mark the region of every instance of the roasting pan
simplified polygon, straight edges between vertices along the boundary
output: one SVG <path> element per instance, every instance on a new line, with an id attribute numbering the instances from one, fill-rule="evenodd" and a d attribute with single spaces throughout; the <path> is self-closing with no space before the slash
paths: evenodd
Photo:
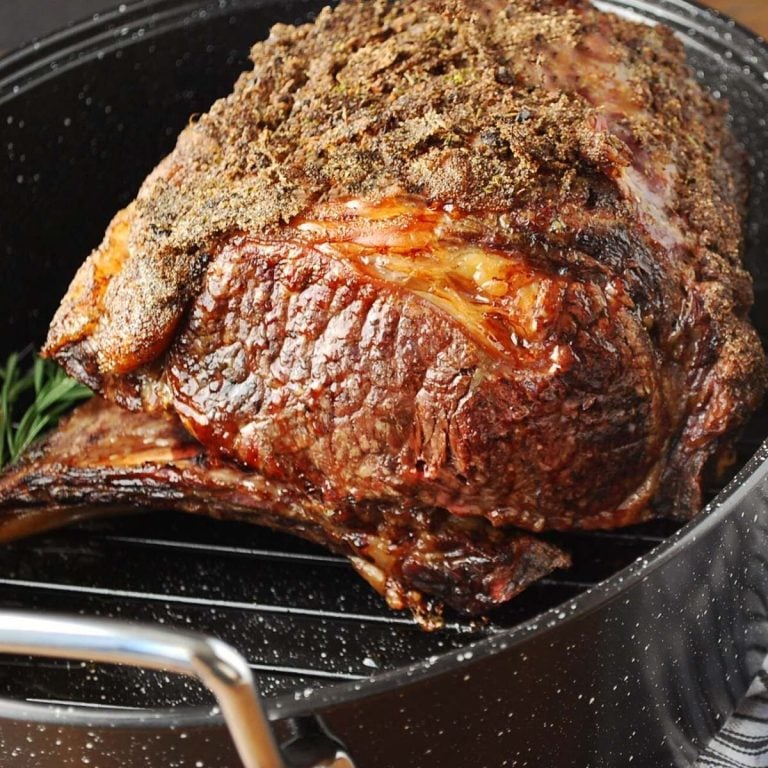
<path id="1" fill-rule="evenodd" d="M 574 556 L 574 569 L 546 579 L 482 623 L 449 616 L 445 631 L 423 634 L 407 616 L 389 611 L 343 561 L 309 545 L 249 526 L 166 514 L 93 522 L 0 549 L 0 732 L 0 764 L 21 768 L 237 767 L 241 764 L 220 705 L 245 753 L 280 746 L 262 765 L 394 768 L 535 766 L 539 768 L 663 768 L 689 765 L 734 708 L 768 652 L 768 448 L 766 411 L 754 418 L 739 445 L 741 469 L 700 515 L 684 528 L 661 522 L 628 530 L 557 537 Z M 77 266 L 98 241 L 113 212 L 131 199 L 144 176 L 169 149 L 188 118 L 228 92 L 238 72 L 246 68 L 247 49 L 276 22 L 308 20 L 322 3 L 303 0 L 153 0 L 120 6 L 0 59 L 0 355 L 40 342 L 52 312 Z M 734 22 L 683 0 L 606 0 L 599 5 L 651 23 L 666 22 L 684 39 L 695 71 L 716 95 L 729 99 L 734 129 L 749 153 L 753 178 L 748 260 L 757 288 L 756 324 L 768 332 L 768 127 L 768 47 Z M 251 674 L 255 679 L 268 727 L 246 685 Z M 220 696 L 218 701 L 194 676 L 203 677 Z M 218 638 L 229 646 L 203 640 L 190 632 Z"/>

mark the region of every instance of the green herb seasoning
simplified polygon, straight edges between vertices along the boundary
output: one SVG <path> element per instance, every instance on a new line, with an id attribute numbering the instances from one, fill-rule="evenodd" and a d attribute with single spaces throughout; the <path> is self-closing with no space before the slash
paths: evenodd
<path id="1" fill-rule="evenodd" d="M 24 367 L 22 354 L 13 353 L 0 370 L 0 468 L 17 459 L 35 439 L 56 425 L 59 419 L 78 403 L 90 397 L 92 393 L 89 389 L 69 377 L 55 363 L 36 357 L 31 367 Z"/>

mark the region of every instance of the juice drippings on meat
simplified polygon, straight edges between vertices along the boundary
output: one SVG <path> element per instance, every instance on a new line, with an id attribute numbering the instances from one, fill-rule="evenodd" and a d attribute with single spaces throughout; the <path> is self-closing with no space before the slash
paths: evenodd
<path id="1" fill-rule="evenodd" d="M 520 253 L 496 249 L 481 243 L 479 224 L 450 206 L 431 206 L 413 198 L 395 197 L 372 203 L 354 198 L 325 205 L 297 223 L 298 230 L 308 237 L 315 249 L 343 258 L 370 277 L 398 285 L 442 309 L 461 324 L 475 338 L 499 351 L 521 353 L 533 346 L 540 348 L 557 316 L 565 279 L 546 274 L 530 265 Z"/>

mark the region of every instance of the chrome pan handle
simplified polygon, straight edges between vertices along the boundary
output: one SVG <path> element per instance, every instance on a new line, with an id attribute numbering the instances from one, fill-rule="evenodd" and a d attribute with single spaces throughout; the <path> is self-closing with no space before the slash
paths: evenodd
<path id="1" fill-rule="evenodd" d="M 249 666 L 240 654 L 227 644 L 199 634 L 172 629 L 163 629 L 110 620 L 36 615 L 22 612 L 0 611 L 0 653 L 39 656 L 122 664 L 195 676 L 211 691 L 217 700 L 235 745 L 245 768 L 286 768 L 260 702 Z M 335 764 L 352 768 L 352 762 Z"/>

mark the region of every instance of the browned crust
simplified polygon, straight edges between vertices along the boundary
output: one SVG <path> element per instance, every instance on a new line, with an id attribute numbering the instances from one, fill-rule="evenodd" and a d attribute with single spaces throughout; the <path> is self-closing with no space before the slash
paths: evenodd
<path id="1" fill-rule="evenodd" d="M 234 93 L 182 132 L 176 149 L 147 181 L 130 213 L 128 242 L 105 246 L 123 266 L 107 287 L 72 291 L 54 320 L 46 349 L 73 373 L 126 406 L 159 410 L 180 404 L 166 377 L 166 352 L 175 360 L 191 347 L 185 310 L 202 296 L 212 264 L 238 236 L 259 243 L 289 240 L 298 215 L 310 216 L 327 200 L 348 195 L 374 201 L 392 193 L 414 195 L 428 204 L 452 204 L 486 222 L 482 237 L 506 247 L 513 238 L 550 269 L 566 271 L 575 280 L 598 275 L 602 287 L 614 277 L 630 300 L 634 323 L 615 332 L 657 359 L 642 392 L 653 451 L 631 461 L 638 493 L 620 509 L 550 511 L 530 517 L 525 509 L 492 506 L 481 511 L 495 521 L 536 527 L 611 526 L 635 521 L 654 513 L 688 516 L 700 506 L 702 470 L 760 402 L 766 383 L 766 363 L 759 341 L 746 318 L 752 299 L 751 282 L 740 261 L 745 184 L 742 163 L 724 122 L 724 106 L 705 94 L 689 74 L 680 42 L 664 27 L 647 28 L 595 10 L 584 0 L 515 0 L 511 3 L 415 0 L 408 2 L 346 2 L 306 27 L 276 27 L 269 39 L 253 48 L 254 70 L 241 76 Z M 554 76 L 565 52 L 627 77 L 618 92 L 599 104 L 600 83 Z M 669 168 L 671 183 L 653 216 L 627 191 L 627 173 L 639 174 L 649 189 L 662 188 Z M 494 449 L 477 428 L 459 448 L 467 453 L 477 448 L 483 463 Z M 438 334 L 459 335 L 457 319 L 431 313 Z M 567 372 L 580 383 L 591 378 L 589 364 Z M 472 421 L 491 435 L 499 423 L 483 424 L 480 409 Z M 582 470 L 568 482 L 590 484 L 588 472 Z M 513 222 L 512 233 L 502 231 L 497 213 Z M 623 351 L 626 376 L 631 374 L 632 356 Z M 69 321 L 83 312 L 90 320 L 82 325 Z M 356 276 L 352 288 L 372 283 Z"/>
<path id="2" fill-rule="evenodd" d="M 233 93 L 181 133 L 177 148 L 146 181 L 131 216 L 130 254 L 118 284 L 110 286 L 94 355 L 102 372 L 121 372 L 153 359 L 193 291 L 208 253 L 220 236 L 241 230 L 254 237 L 274 230 L 320 199 L 348 195 L 377 199 L 392 188 L 474 210 L 531 209 L 571 200 L 580 182 L 597 173 L 612 179 L 628 162 L 633 149 L 614 136 L 594 131 L 597 109 L 576 92 L 543 86 L 535 62 L 546 62 L 554 48 L 578 48 L 596 30 L 611 41 L 618 60 L 629 61 L 639 116 L 628 120 L 632 141 L 648 153 L 672 154 L 682 172 L 675 189 L 678 211 L 689 223 L 721 281 L 745 280 L 740 263 L 740 206 L 743 201 L 721 105 L 705 95 L 688 74 L 680 42 L 664 27 L 649 28 L 592 10 L 587 2 L 521 1 L 504 4 L 416 0 L 412 2 L 347 2 L 309 26 L 275 26 L 268 40 L 253 47 L 254 70 L 241 76 Z M 47 350 L 52 354 L 75 340 L 63 309 L 53 324 Z M 629 223 L 636 214 L 630 205 L 622 213 Z M 85 338 L 91 331 L 81 328 L 75 336 Z"/>

